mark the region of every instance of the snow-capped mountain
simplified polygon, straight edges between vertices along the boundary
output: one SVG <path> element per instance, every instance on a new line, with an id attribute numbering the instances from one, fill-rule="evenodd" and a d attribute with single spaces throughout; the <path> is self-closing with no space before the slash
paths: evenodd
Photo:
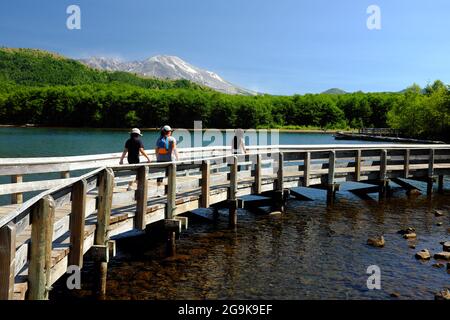
<path id="1" fill-rule="evenodd" d="M 137 74 L 146 77 L 153 77 L 163 79 L 185 79 L 206 86 L 223 93 L 234 94 L 255 95 L 256 93 L 239 87 L 228 82 L 215 73 L 194 66 L 175 56 L 158 55 L 143 61 L 123 62 L 117 59 L 97 57 L 79 60 L 84 64 L 96 69 L 112 71 L 124 71 Z"/>

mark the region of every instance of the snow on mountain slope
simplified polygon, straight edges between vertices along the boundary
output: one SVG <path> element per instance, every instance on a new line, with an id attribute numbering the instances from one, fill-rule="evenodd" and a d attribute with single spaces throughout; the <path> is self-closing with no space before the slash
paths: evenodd
<path id="1" fill-rule="evenodd" d="M 96 57 L 79 60 L 83 63 L 93 68 L 110 71 L 122 71 L 129 72 L 141 75 L 145 77 L 153 77 L 163 79 L 185 79 L 206 86 L 223 93 L 232 94 L 255 95 L 258 93 L 241 88 L 228 82 L 215 73 L 210 71 L 204 70 L 188 63 L 176 56 L 158 55 L 143 61 L 123 62 L 116 59 Z"/>

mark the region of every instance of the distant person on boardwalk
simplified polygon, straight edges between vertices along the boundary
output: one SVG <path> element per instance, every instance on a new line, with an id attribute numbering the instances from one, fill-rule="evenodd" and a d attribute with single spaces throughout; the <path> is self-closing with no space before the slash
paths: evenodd
<path id="1" fill-rule="evenodd" d="M 179 159 L 179 157 L 176 145 L 176 139 L 172 135 L 173 130 L 170 126 L 166 125 L 161 128 L 161 133 L 159 137 L 156 142 L 155 155 L 156 153 L 157 162 L 171 162 Z M 163 178 L 157 178 L 157 185 L 159 186 L 163 183 Z"/>
<path id="2" fill-rule="evenodd" d="M 125 157 L 128 153 L 127 159 L 129 164 L 140 164 L 140 153 L 150 162 L 151 162 L 150 158 L 145 151 L 143 143 L 141 139 L 142 135 L 140 130 L 136 128 L 133 128 L 130 133 L 130 138 L 126 141 L 124 149 L 119 162 L 121 166 Z M 135 181 L 131 181 L 129 184 L 128 189 L 130 192 Z"/>
<path id="3" fill-rule="evenodd" d="M 237 129 L 236 128 L 234 137 L 233 137 L 231 149 L 232 149 L 232 154 L 245 154 L 247 151 L 245 146 L 244 135 L 244 131 L 241 129 Z"/>

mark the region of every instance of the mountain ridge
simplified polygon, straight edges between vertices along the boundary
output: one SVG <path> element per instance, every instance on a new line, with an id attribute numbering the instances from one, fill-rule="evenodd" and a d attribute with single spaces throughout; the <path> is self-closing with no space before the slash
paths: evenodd
<path id="1" fill-rule="evenodd" d="M 85 59 L 79 59 L 80 62 L 94 69 L 110 71 L 119 71 L 133 73 L 145 77 L 163 79 L 178 80 L 182 79 L 191 81 L 198 84 L 208 87 L 220 92 L 229 94 L 250 95 L 256 95 L 257 93 L 240 87 L 225 80 L 217 74 L 211 71 L 199 68 L 191 64 L 176 56 L 170 55 L 157 55 L 143 60 L 127 61 L 123 61 L 114 58 L 98 57 L 93 57 Z"/>

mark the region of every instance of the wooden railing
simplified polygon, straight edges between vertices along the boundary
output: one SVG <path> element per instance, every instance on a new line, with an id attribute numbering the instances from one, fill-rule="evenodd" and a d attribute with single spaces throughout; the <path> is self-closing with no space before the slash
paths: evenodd
<path id="1" fill-rule="evenodd" d="M 0 172 L 11 175 L 76 170 L 96 167 L 96 169 L 81 176 L 58 181 L 57 185 L 19 205 L 5 206 L 0 213 L 0 299 L 47 299 L 50 286 L 64 274 L 70 265 L 82 267 L 83 255 L 89 251 L 97 262 L 100 270 L 106 271 L 111 237 L 134 230 L 143 230 L 148 225 L 162 220 L 177 230 L 185 223 L 179 214 L 221 203 L 226 203 L 230 213 L 230 225 L 236 225 L 237 219 L 236 211 L 239 205 L 239 198 L 245 195 L 275 192 L 278 200 L 286 188 L 318 186 L 327 190 L 328 200 L 332 200 L 339 184 L 348 181 L 371 183 L 379 187 L 381 196 L 388 180 L 399 178 L 422 180 L 432 186 L 437 178 L 441 189 L 444 175 L 450 175 L 450 145 L 430 145 L 337 145 L 333 146 L 280 146 L 273 150 L 263 150 L 268 147 L 251 148 L 248 155 L 229 155 L 226 147 L 184 151 L 185 156 L 191 151 L 189 159 L 170 163 L 147 163 L 135 165 L 117 165 L 118 155 L 66 158 L 62 163 L 52 159 L 32 159 L 1 160 Z M 2 194 L 30 191 L 26 188 L 11 190 L 9 184 L 0 186 Z M 127 191 L 128 183 L 137 177 L 137 190 Z M 156 182 L 157 177 L 164 177 L 164 187 L 158 189 Z M 207 151 L 197 158 L 193 153 Z"/>

